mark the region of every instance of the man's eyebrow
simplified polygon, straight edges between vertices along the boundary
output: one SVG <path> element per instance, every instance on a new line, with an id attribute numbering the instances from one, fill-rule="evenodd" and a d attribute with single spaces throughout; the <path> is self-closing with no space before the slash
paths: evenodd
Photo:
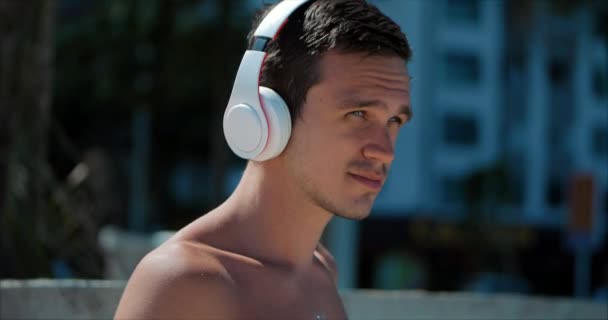
<path id="1" fill-rule="evenodd" d="M 388 107 L 382 100 L 374 99 L 368 99 L 370 100 L 355 98 L 357 97 L 350 97 L 343 100 L 341 109 L 367 108 L 371 108 L 378 107 L 388 109 Z M 399 114 L 402 114 L 406 115 L 408 121 L 412 120 L 413 114 L 412 108 L 407 104 L 402 104 L 399 109 Z"/>

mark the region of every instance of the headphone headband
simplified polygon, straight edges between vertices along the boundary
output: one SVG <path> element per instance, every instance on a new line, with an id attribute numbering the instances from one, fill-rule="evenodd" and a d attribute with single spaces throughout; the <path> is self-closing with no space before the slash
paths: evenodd
<path id="1" fill-rule="evenodd" d="M 265 51 L 267 43 L 276 37 L 279 33 L 281 29 L 285 24 L 292 13 L 303 4 L 309 0 L 284 0 L 278 4 L 265 16 L 256 29 L 253 35 L 253 39 L 251 47 L 248 49 L 256 51 Z"/>
<path id="2" fill-rule="evenodd" d="M 284 0 L 278 4 L 264 18 L 259 25 L 254 33 L 254 37 L 264 37 L 272 39 L 277 35 L 281 28 L 288 18 L 294 11 L 308 0 Z"/>

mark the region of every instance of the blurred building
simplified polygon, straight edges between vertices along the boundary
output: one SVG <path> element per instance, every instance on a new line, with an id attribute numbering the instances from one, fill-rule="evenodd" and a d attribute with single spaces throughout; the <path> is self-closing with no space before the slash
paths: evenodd
<path id="1" fill-rule="evenodd" d="M 403 131 L 398 141 L 397 154 L 388 184 L 375 205 L 379 215 L 432 214 L 439 218 L 458 217 L 464 209 L 462 201 L 463 180 L 476 171 L 497 166 L 505 166 L 513 194 L 504 214 L 509 222 L 559 227 L 567 223 L 567 204 L 569 180 L 578 173 L 590 173 L 594 176 L 597 222 L 604 221 L 608 203 L 608 109 L 606 41 L 594 28 L 602 17 L 592 6 L 581 6 L 567 16 L 552 15 L 549 2 L 531 1 L 526 13 L 520 13 L 527 21 L 508 21 L 509 16 L 515 20 L 508 2 L 471 0 L 420 1 L 400 1 L 376 0 L 375 4 L 400 24 L 410 40 L 414 53 L 409 72 L 413 75 L 412 97 L 415 119 Z"/>
<path id="2" fill-rule="evenodd" d="M 593 225 L 589 235 L 596 247 L 605 246 L 608 203 L 608 51 L 605 23 L 608 7 L 600 2 L 448 0 L 426 1 L 374 0 L 375 4 L 397 22 L 408 36 L 414 55 L 409 67 L 413 78 L 411 91 L 414 120 L 403 129 L 398 141 L 397 154 L 386 186 L 376 203 L 369 227 L 376 221 L 388 221 L 392 228 L 398 228 L 395 222 L 425 219 L 446 223 L 461 223 L 470 212 L 470 181 L 477 176 L 503 177 L 499 191 L 478 186 L 477 194 L 481 201 L 494 200 L 486 218 L 497 225 L 549 231 L 560 236 L 571 221 L 569 201 L 573 179 L 580 175 L 591 175 L 593 183 Z M 378 227 L 363 229 L 363 242 L 370 237 L 370 230 Z M 553 241 L 552 246 L 563 246 Z"/>

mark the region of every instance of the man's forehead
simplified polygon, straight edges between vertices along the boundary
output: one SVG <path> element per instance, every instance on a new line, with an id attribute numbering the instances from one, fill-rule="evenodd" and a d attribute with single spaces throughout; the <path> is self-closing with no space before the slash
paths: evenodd
<path id="1" fill-rule="evenodd" d="M 379 71 L 368 71 L 364 72 L 353 72 L 350 77 L 346 77 L 341 79 L 327 79 L 327 83 L 333 90 L 332 94 L 335 98 L 346 99 L 356 98 L 359 99 L 371 96 L 386 96 L 392 98 L 400 98 L 409 101 L 410 93 L 410 83 L 411 77 L 406 73 L 390 73 Z"/>
<path id="2" fill-rule="evenodd" d="M 331 64 L 338 62 L 353 62 L 357 64 L 369 62 L 374 62 L 387 60 L 391 60 L 398 61 L 404 68 L 407 64 L 407 61 L 395 54 L 388 52 L 372 53 L 368 52 L 348 51 L 337 49 L 331 49 L 321 54 L 320 61 Z"/>
<path id="3" fill-rule="evenodd" d="M 399 82 L 403 85 L 409 85 L 410 79 L 406 61 L 395 55 L 372 55 L 364 53 L 351 53 L 329 52 L 322 57 L 320 64 L 320 70 L 321 80 L 335 80 L 356 82 L 358 80 L 376 80 L 392 82 Z"/>
<path id="4" fill-rule="evenodd" d="M 337 86 L 336 85 L 332 91 L 332 95 L 336 98 L 347 100 L 351 99 L 359 100 L 371 96 L 376 96 L 378 95 L 409 100 L 410 96 L 410 90 L 409 81 L 401 82 L 394 82 L 390 84 L 386 84 L 381 81 L 364 81 L 350 83 L 343 83 Z"/>

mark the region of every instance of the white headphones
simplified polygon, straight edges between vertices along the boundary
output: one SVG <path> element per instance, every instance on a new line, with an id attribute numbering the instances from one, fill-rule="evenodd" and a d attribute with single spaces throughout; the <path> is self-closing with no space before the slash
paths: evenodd
<path id="1" fill-rule="evenodd" d="M 293 11 L 309 0 L 284 0 L 269 12 L 259 25 L 255 32 L 251 47 L 245 53 L 237 73 L 233 88 L 223 120 L 223 128 L 226 141 L 233 152 L 241 158 L 262 161 L 270 159 L 280 154 L 287 144 L 291 133 L 291 119 L 288 107 L 279 94 L 269 88 L 259 86 L 260 73 L 266 56 L 265 50 L 269 41 L 277 36 L 280 30 Z"/>

